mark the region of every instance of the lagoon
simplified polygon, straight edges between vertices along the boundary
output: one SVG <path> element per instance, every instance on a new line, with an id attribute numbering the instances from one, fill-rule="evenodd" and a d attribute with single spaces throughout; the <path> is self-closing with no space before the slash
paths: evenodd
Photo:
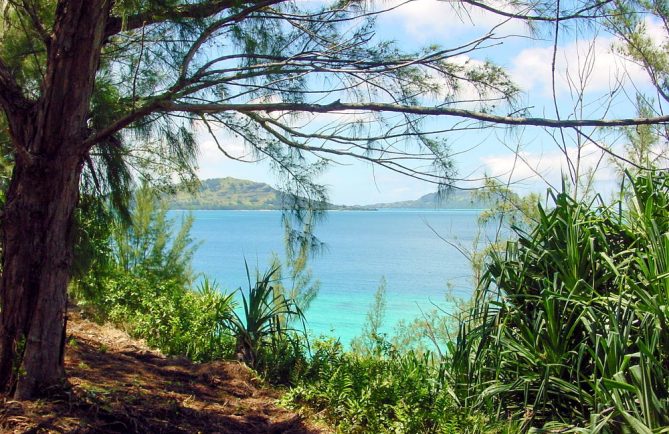
<path id="1" fill-rule="evenodd" d="M 381 278 L 386 278 L 387 307 L 384 331 L 390 332 L 398 321 L 412 319 L 433 308 L 433 303 L 448 309 L 445 296 L 449 291 L 465 299 L 472 294 L 472 270 L 467 258 L 435 234 L 469 249 L 480 232 L 477 222 L 480 210 L 439 210 L 388 209 L 376 211 L 329 211 L 325 220 L 316 226 L 315 234 L 325 245 L 325 251 L 309 261 L 314 277 L 322 283 L 318 296 L 306 313 L 309 331 L 314 335 L 330 335 L 347 342 L 359 334 Z M 257 266 L 262 272 L 269 267 L 272 251 L 284 256 L 284 232 L 279 211 L 251 211 L 199 210 L 191 212 L 195 218 L 191 234 L 200 244 L 193 261 L 195 271 L 215 279 L 224 291 L 247 287 L 244 259 L 252 270 Z M 171 216 L 181 217 L 186 211 L 169 211 Z M 486 232 L 489 239 L 495 230 L 489 228 Z"/>

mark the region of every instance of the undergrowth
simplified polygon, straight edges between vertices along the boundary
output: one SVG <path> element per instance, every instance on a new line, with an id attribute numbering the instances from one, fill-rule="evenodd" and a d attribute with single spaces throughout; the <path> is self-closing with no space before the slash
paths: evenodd
<path id="1" fill-rule="evenodd" d="M 448 338 L 444 348 L 410 344 L 406 329 L 399 340 L 380 334 L 384 302 L 382 284 L 362 336 L 347 350 L 336 340 L 322 339 L 309 343 L 301 329 L 305 319 L 298 300 L 287 296 L 274 268 L 249 280 L 248 290 L 236 298 L 221 292 L 214 283 L 204 280 L 196 290 L 190 289 L 190 251 L 187 224 L 172 242 L 163 235 L 171 230 L 163 211 L 155 211 L 135 225 L 145 224 L 140 240 L 131 238 L 138 231 L 113 235 L 108 260 L 73 287 L 73 293 L 99 317 L 117 323 L 169 354 L 180 354 L 197 361 L 238 357 L 252 366 L 270 382 L 289 386 L 282 403 L 318 414 L 342 433 L 508 433 L 517 432 L 668 433 L 669 417 L 669 175 L 652 173 L 634 178 L 631 194 L 610 206 L 598 199 L 579 202 L 565 193 L 552 193 L 553 203 L 537 209 L 531 223 L 515 230 L 516 239 L 487 250 L 474 297 L 449 319 L 434 314 L 412 324 L 435 341 Z M 235 308 L 240 299 L 244 308 Z"/>

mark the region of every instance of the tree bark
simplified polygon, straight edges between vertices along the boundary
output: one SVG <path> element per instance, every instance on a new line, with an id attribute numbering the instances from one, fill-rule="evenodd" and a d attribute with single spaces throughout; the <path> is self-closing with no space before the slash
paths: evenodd
<path id="1" fill-rule="evenodd" d="M 63 352 L 67 291 L 72 254 L 71 232 L 84 156 L 88 150 L 84 144 L 87 134 L 87 122 L 104 33 L 110 7 L 110 0 L 59 0 L 51 39 L 49 43 L 46 74 L 42 86 L 42 95 L 30 108 L 7 114 L 15 153 L 15 165 L 2 216 L 3 270 L 0 287 L 0 391 L 15 391 L 15 398 L 28 399 L 64 381 Z"/>
<path id="2" fill-rule="evenodd" d="M 57 158 L 43 160 L 25 167 L 17 163 L 8 194 L 3 219 L 3 243 L 4 249 L 2 285 L 3 310 L 2 315 L 2 357 L 0 368 L 5 382 L 16 387 L 15 396 L 20 399 L 29 398 L 39 392 L 61 383 L 64 377 L 64 371 L 61 359 L 66 303 L 66 292 L 72 255 L 70 235 L 72 223 L 72 214 L 78 198 L 78 183 L 81 167 L 80 158 Z"/>

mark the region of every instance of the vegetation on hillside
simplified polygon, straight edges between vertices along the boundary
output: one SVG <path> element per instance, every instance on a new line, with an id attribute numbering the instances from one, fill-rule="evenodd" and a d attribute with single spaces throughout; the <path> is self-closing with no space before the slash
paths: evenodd
<path id="1" fill-rule="evenodd" d="M 666 302 L 669 226 L 669 178 L 663 173 L 642 175 L 632 181 L 634 190 L 623 206 L 577 201 L 563 193 L 554 195 L 554 209 L 540 209 L 540 222 L 528 232 L 518 232 L 518 240 L 509 243 L 503 252 L 491 254 L 469 317 L 461 326 L 457 342 L 452 352 L 455 381 L 462 386 L 467 404 L 501 417 L 522 418 L 524 425 L 557 429 L 581 428 L 605 432 L 654 432 L 669 425 L 669 373 L 667 369 L 666 320 L 663 306 Z"/>
<path id="2" fill-rule="evenodd" d="M 458 312 L 428 317 L 410 326 L 432 337 L 432 345 L 412 345 L 406 341 L 409 332 L 398 338 L 380 333 L 384 315 L 384 284 L 380 285 L 366 325 L 350 350 L 331 338 L 307 340 L 302 328 L 307 304 L 299 301 L 301 292 L 278 277 L 277 269 L 249 274 L 248 286 L 237 296 L 225 293 L 206 280 L 193 290 L 188 242 L 188 220 L 170 241 L 171 230 L 157 197 L 142 189 L 137 195 L 131 212 L 136 229 L 120 225 L 115 228 L 107 272 L 90 273 L 72 290 L 81 306 L 96 318 L 109 320 L 165 352 L 199 361 L 233 359 L 245 361 L 269 382 L 289 386 L 282 400 L 287 407 L 317 414 L 340 432 L 458 433 L 463 432 L 514 433 L 539 429 L 569 432 L 652 433 L 669 426 L 669 346 L 666 342 L 669 233 L 669 174 L 652 172 L 627 177 L 632 189 L 617 203 L 606 204 L 599 198 L 578 201 L 565 192 L 552 192 L 549 206 L 535 205 L 530 217 L 514 229 L 516 238 L 485 252 L 476 296 Z M 170 259 L 175 265 L 169 269 L 152 266 Z M 310 288 L 308 274 L 298 287 Z M 176 270 L 178 276 L 161 275 Z M 304 262 L 297 265 L 304 272 Z"/>
<path id="3" fill-rule="evenodd" d="M 257 209 L 277 210 L 284 209 L 284 195 L 279 191 L 266 184 L 228 177 L 223 178 L 203 180 L 197 192 L 179 191 L 175 196 L 168 198 L 170 208 L 177 209 L 246 209 L 250 210 Z"/>
<path id="4" fill-rule="evenodd" d="M 91 316 L 99 321 L 108 321 L 138 337 L 144 338 L 148 344 L 168 354 L 178 354 L 196 361 L 207 361 L 230 357 L 234 354 L 233 339 L 230 335 L 222 333 L 224 322 L 231 319 L 235 303 L 232 296 L 222 293 L 215 283 L 205 278 L 198 285 L 190 264 L 195 247 L 189 233 L 192 220 L 186 218 L 178 229 L 168 217 L 166 205 L 153 190 L 145 186 L 139 189 L 133 196 L 130 221 L 113 223 L 101 243 L 108 246 L 104 260 L 94 262 L 85 275 L 73 283 L 70 293 Z"/>
<path id="5" fill-rule="evenodd" d="M 377 203 L 364 206 L 364 208 L 376 209 L 391 208 L 433 209 L 484 209 L 490 207 L 490 202 L 484 197 L 478 196 L 475 192 L 455 189 L 454 190 L 441 193 L 429 193 L 414 200 L 412 200 L 384 203 Z"/>
<path id="6" fill-rule="evenodd" d="M 457 322 L 453 337 L 439 353 L 430 350 L 417 353 L 374 333 L 377 315 L 372 315 L 366 343 L 350 354 L 335 343 L 322 343 L 312 359 L 321 374 L 310 372 L 286 398 L 292 405 L 312 407 L 320 411 L 343 432 L 525 432 L 538 429 L 563 432 L 642 433 L 659 432 L 669 426 L 669 380 L 666 314 L 669 240 L 669 177 L 661 172 L 632 178 L 633 192 L 624 205 L 575 200 L 565 193 L 555 193 L 551 208 L 539 208 L 539 221 L 527 231 L 517 229 L 518 240 L 508 242 L 503 250 L 490 250 L 476 296 Z"/>

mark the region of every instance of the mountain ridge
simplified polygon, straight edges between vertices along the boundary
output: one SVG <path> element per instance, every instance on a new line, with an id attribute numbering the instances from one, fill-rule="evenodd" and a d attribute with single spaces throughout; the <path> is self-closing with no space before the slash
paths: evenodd
<path id="1" fill-rule="evenodd" d="M 286 194 L 265 183 L 230 177 L 223 178 L 213 178 L 202 180 L 198 191 L 194 194 L 187 191 L 180 191 L 168 199 L 168 204 L 171 209 L 208 210 L 285 210 Z M 484 202 L 477 198 L 470 191 L 454 190 L 441 196 L 437 193 L 428 193 L 414 200 L 378 203 L 369 205 L 342 205 L 327 203 L 326 210 L 353 210 L 368 211 L 380 209 L 393 209 L 402 208 L 425 209 L 481 209 L 487 207 Z"/>

